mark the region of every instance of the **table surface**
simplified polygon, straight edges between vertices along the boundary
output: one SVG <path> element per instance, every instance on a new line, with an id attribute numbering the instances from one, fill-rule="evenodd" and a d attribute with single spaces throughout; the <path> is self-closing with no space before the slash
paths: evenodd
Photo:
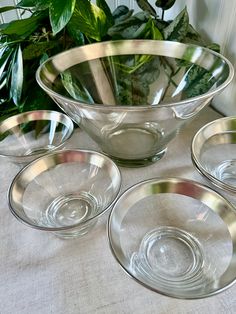
<path id="1" fill-rule="evenodd" d="M 50 233 L 35 230 L 21 224 L 13 217 L 8 208 L 6 195 L 9 185 L 18 170 L 17 166 L 13 165 L 2 159 L 0 163 L 0 237 L 1 241 L 0 250 L 0 314 L 55 313 L 59 314 L 86 313 L 146 313 L 197 313 L 201 314 L 218 313 L 236 313 L 236 285 L 217 295 L 209 298 L 197 300 L 182 300 L 166 297 L 149 290 L 130 278 L 121 268 L 115 260 L 110 251 L 107 238 L 106 223 L 109 213 L 105 214 L 100 220 L 93 231 L 81 238 L 70 240 L 62 240 Z M 210 107 L 205 110 L 191 123 L 169 144 L 167 153 L 162 160 L 144 168 L 121 168 L 123 182 L 122 190 L 142 180 L 159 176 L 169 177 L 173 176 L 192 179 L 210 185 L 193 167 L 190 156 L 190 145 L 193 136 L 200 127 L 210 121 L 221 116 Z M 81 130 L 77 130 L 66 146 L 70 148 L 86 148 L 99 150 L 96 144 Z"/>

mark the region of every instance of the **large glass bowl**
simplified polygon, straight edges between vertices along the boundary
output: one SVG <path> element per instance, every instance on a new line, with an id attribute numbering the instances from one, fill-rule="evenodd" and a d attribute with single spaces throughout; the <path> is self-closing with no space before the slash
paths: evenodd
<path id="1" fill-rule="evenodd" d="M 219 194 L 205 186 L 193 181 L 175 178 L 155 178 L 137 184 L 125 191 L 116 202 L 109 217 L 108 232 L 111 250 L 117 260 L 124 270 L 141 284 L 159 293 L 177 298 L 194 299 L 211 296 L 222 291 L 233 284 L 236 279 L 236 214 L 234 206 Z"/>
<path id="2" fill-rule="evenodd" d="M 167 149 L 167 145 L 176 135 L 183 126 L 188 122 L 204 107 L 208 104 L 214 96 L 225 88 L 232 80 L 234 71 L 230 62 L 221 55 L 203 47 L 174 42 L 150 40 L 124 40 L 98 43 L 75 48 L 59 54 L 49 59 L 39 67 L 36 77 L 39 84 L 72 119 L 82 127 L 99 145 L 102 151 L 122 165 L 131 166 L 145 165 L 161 158 Z"/>

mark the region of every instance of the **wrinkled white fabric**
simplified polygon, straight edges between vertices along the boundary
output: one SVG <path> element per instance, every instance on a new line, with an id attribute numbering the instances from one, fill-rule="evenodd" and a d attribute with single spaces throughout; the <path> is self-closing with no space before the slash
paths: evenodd
<path id="1" fill-rule="evenodd" d="M 118 314 L 125 313 L 129 314 L 178 313 L 215 314 L 236 313 L 236 285 L 216 296 L 200 300 L 179 300 L 163 296 L 153 292 L 142 286 L 125 274 L 112 255 L 109 248 L 106 229 L 106 222 L 108 213 L 102 217 L 93 231 L 84 237 L 71 240 L 62 240 L 49 233 L 35 230 L 23 225 L 13 217 L 8 208 L 7 199 L 7 192 L 9 184 L 18 170 L 17 166 L 11 164 L 1 158 L 0 163 L 0 242 L 0 314 L 44 314 L 105 313 Z M 162 160 L 144 168 L 121 168 L 123 181 L 122 190 L 142 180 L 159 176 L 189 178 L 210 185 L 193 167 L 190 154 L 190 146 L 193 135 L 204 124 L 221 116 L 211 109 L 207 108 L 169 144 L 167 153 Z M 70 148 L 87 148 L 99 150 L 96 144 L 82 131 L 78 128 L 66 147 Z"/>

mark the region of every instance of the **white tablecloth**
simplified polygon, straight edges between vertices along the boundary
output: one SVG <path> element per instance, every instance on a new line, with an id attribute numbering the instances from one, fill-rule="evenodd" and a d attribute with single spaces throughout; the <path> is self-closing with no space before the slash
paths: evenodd
<path id="1" fill-rule="evenodd" d="M 137 283 L 125 274 L 112 255 L 109 248 L 106 230 L 106 221 L 109 214 L 104 215 L 92 232 L 82 238 L 70 240 L 62 240 L 49 233 L 35 230 L 23 225 L 13 217 L 8 208 L 7 199 L 7 189 L 12 179 L 18 170 L 16 166 L 11 165 L 5 160 L 0 160 L 0 291 L 0 314 L 39 314 L 110 313 L 144 314 L 161 313 L 186 313 L 213 314 L 236 313 L 236 285 L 217 295 L 206 299 L 196 300 L 180 300 L 163 296 L 151 291 Z M 142 168 L 121 168 L 123 183 L 122 190 L 139 181 L 157 176 L 174 176 L 193 179 L 209 185 L 192 166 L 190 155 L 190 145 L 192 137 L 199 128 L 209 121 L 221 116 L 211 109 L 207 108 L 169 144 L 167 153 L 163 159 L 152 165 Z M 78 129 L 66 147 L 98 149 L 95 143 L 82 131 Z"/>

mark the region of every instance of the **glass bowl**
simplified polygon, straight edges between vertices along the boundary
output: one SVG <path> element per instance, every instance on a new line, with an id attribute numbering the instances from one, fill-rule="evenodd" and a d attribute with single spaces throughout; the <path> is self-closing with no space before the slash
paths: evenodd
<path id="1" fill-rule="evenodd" d="M 221 91 L 231 82 L 234 72 L 233 66 L 221 55 L 202 47 L 174 42 L 151 40 L 123 40 L 91 44 L 75 48 L 61 53 L 49 59 L 39 67 L 36 76 L 38 83 L 71 118 L 82 127 L 100 147 L 103 152 L 124 166 L 143 166 L 156 161 L 164 155 L 168 144 L 185 124 L 189 121 Z"/>
<path id="2" fill-rule="evenodd" d="M 222 291 L 234 283 L 236 279 L 236 212 L 232 204 L 216 192 L 205 186 L 193 181 L 175 178 L 155 178 L 137 184 L 125 191 L 116 202 L 110 214 L 108 224 L 108 234 L 111 250 L 116 259 L 125 271 L 140 283 L 150 289 L 162 294 L 177 298 L 194 299 L 210 296 Z"/>
<path id="3" fill-rule="evenodd" d="M 95 151 L 83 150 L 64 150 L 62 151 L 54 152 L 39 158 L 28 165 L 19 172 L 14 179 L 11 185 L 8 193 L 9 207 L 14 216 L 22 222 L 29 226 L 40 230 L 51 231 L 60 237 L 69 238 L 80 236 L 86 234 L 96 223 L 99 217 L 108 210 L 119 193 L 121 182 L 121 177 L 120 172 L 114 162 L 107 157 Z"/>
<path id="4" fill-rule="evenodd" d="M 192 159 L 193 163 L 202 175 L 215 185 L 225 191 L 235 193 L 236 191 L 236 116 L 232 116 L 230 117 L 220 118 L 205 125 L 196 133 L 192 141 L 191 150 Z"/>
<path id="5" fill-rule="evenodd" d="M 8 158 L 8 160 L 17 164 L 25 164 L 30 162 L 40 156 L 63 146 L 73 133 L 74 127 L 72 120 L 66 115 L 59 112 L 47 110 L 37 110 L 23 113 L 10 117 L 0 122 L 0 157 Z"/>

